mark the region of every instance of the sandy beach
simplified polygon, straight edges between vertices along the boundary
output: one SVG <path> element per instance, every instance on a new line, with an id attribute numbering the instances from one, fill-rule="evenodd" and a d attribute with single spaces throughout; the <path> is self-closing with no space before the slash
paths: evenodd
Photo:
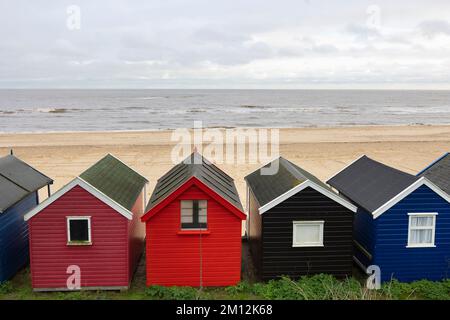
<path id="1" fill-rule="evenodd" d="M 313 128 L 280 129 L 280 154 L 324 180 L 328 178 L 361 155 L 365 154 L 378 160 L 410 173 L 415 174 L 445 152 L 450 151 L 450 126 L 375 126 L 365 127 Z M 177 142 L 171 140 L 172 131 L 142 131 L 137 132 L 28 133 L 12 134 L 0 134 L 0 155 L 6 155 L 12 147 L 14 154 L 54 179 L 53 192 L 67 183 L 107 153 L 112 153 L 148 178 L 150 182 L 148 194 L 152 191 L 157 179 L 173 166 L 171 159 L 171 150 Z M 245 203 L 245 185 L 243 177 L 261 165 L 259 164 L 247 164 L 239 165 L 217 164 L 235 179 L 243 203 Z"/>

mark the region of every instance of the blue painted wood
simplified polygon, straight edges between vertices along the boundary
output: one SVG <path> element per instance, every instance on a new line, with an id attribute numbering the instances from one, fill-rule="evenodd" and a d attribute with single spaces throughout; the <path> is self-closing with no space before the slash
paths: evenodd
<path id="1" fill-rule="evenodd" d="M 6 281 L 16 274 L 19 270 L 27 264 L 29 260 L 28 225 L 24 220 L 24 216 L 27 212 L 38 204 L 38 196 L 37 191 L 29 195 L 20 202 L 6 210 L 3 214 L 0 214 L 0 282 Z"/>
<path id="2" fill-rule="evenodd" d="M 355 234 L 364 242 L 363 234 L 375 234 L 373 245 L 373 259 L 372 264 L 378 265 L 381 269 L 381 275 L 382 281 L 389 281 L 392 277 L 403 282 L 409 282 L 424 279 L 435 281 L 450 277 L 450 204 L 426 186 L 422 186 L 384 213 L 370 224 L 361 216 L 355 226 L 358 230 Z M 436 248 L 407 248 L 408 238 L 409 213 L 425 213 L 428 212 L 437 212 L 435 242 Z"/>
<path id="3" fill-rule="evenodd" d="M 359 207 L 354 219 L 354 226 L 353 235 L 354 241 L 359 244 L 354 246 L 354 254 L 357 259 L 361 263 L 366 267 L 372 264 L 372 259 L 363 251 L 365 251 L 373 255 L 375 243 L 375 223 L 373 219 L 372 214 L 368 212 Z M 362 246 L 365 250 L 360 250 Z"/>

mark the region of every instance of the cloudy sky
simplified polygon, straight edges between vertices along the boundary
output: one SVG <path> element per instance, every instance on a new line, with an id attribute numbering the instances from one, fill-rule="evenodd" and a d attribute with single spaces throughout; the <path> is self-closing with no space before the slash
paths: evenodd
<path id="1" fill-rule="evenodd" d="M 49 0 L 0 0 L 0 87 L 5 88 L 337 88 L 397 88 L 450 89 L 450 0 L 355 1 L 283 0 L 272 1 L 256 0 L 132 0 L 59 1 Z"/>

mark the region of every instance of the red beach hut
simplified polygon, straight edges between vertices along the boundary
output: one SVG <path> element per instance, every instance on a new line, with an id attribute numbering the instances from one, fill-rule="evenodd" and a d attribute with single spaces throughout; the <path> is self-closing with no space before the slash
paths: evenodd
<path id="1" fill-rule="evenodd" d="M 141 220 L 146 223 L 146 241 L 147 285 L 182 286 L 223 286 L 234 285 L 240 281 L 241 267 L 241 239 L 242 221 L 246 219 L 233 179 L 199 154 L 195 152 L 159 179 L 146 209 L 146 213 Z"/>
<path id="2" fill-rule="evenodd" d="M 126 289 L 129 285 L 144 245 L 144 228 L 140 220 L 145 204 L 145 186 L 148 181 L 112 155 L 107 155 L 75 179 L 25 215 L 25 220 L 29 223 L 30 245 L 30 264 L 33 290 L 38 291 L 84 289 Z"/>

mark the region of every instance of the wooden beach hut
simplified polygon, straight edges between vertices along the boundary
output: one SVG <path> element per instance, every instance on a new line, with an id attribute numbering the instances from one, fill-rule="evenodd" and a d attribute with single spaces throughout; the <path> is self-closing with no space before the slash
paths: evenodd
<path id="1" fill-rule="evenodd" d="M 159 179 L 153 192 L 142 220 L 146 225 L 146 241 L 147 285 L 182 286 L 223 286 L 234 285 L 240 281 L 241 269 L 241 243 L 242 221 L 246 219 L 233 179 L 195 151 L 186 159 L 174 167 Z"/>
<path id="2" fill-rule="evenodd" d="M 405 282 L 424 279 L 433 280 L 440 280 L 449 276 L 450 256 L 450 196 L 426 177 L 412 175 L 393 168 L 371 159 L 366 156 L 362 156 L 331 178 L 328 183 L 337 189 L 344 196 L 352 200 L 359 207 L 354 224 L 355 260 L 364 270 L 371 265 L 375 265 L 380 268 L 382 281 L 388 281 L 393 278 Z"/>
<path id="3" fill-rule="evenodd" d="M 86 289 L 124 289 L 128 288 L 143 248 L 144 230 L 140 220 L 145 204 L 145 187 L 148 181 L 142 176 L 112 155 L 107 155 L 35 208 L 26 214 L 25 218 L 29 225 L 30 235 L 30 257 L 32 285 L 34 291 Z"/>
<path id="4" fill-rule="evenodd" d="M 352 231 L 354 212 L 358 209 L 352 204 L 314 176 L 286 159 L 281 157 L 245 177 L 247 184 L 247 207 L 249 215 L 247 229 L 248 238 L 253 259 L 260 278 L 267 281 L 285 275 L 295 279 L 301 276 L 322 273 L 328 273 L 342 279 L 352 274 Z"/>
<path id="5" fill-rule="evenodd" d="M 28 227 L 24 219 L 25 214 L 39 203 L 39 190 L 53 183 L 53 180 L 33 168 L 13 155 L 0 158 L 0 283 L 11 278 L 16 272 L 27 264 L 29 259 L 28 250 Z"/>

